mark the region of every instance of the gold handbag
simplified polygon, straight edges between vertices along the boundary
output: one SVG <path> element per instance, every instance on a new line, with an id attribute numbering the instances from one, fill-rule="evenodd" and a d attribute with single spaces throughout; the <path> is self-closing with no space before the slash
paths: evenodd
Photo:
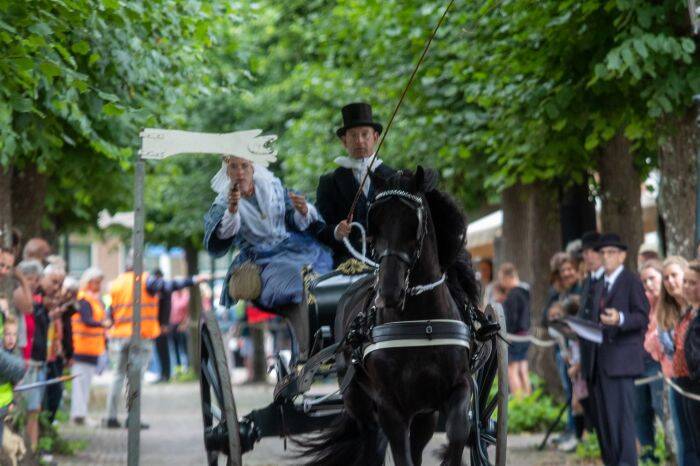
<path id="1" fill-rule="evenodd" d="M 237 300 L 240 299 L 251 301 L 255 300 L 261 295 L 261 270 L 259 266 L 250 261 L 247 261 L 233 271 L 229 283 L 229 293 L 232 298 Z"/>

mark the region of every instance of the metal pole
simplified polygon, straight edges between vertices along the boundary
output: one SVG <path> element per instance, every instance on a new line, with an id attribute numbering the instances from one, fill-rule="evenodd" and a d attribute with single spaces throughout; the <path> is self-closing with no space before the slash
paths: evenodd
<path id="1" fill-rule="evenodd" d="M 127 400 L 128 416 L 128 466 L 139 466 L 140 433 L 141 365 L 141 297 L 143 266 L 144 230 L 144 162 L 139 152 L 137 152 L 135 166 L 134 210 L 133 251 L 134 286 L 133 291 L 133 302 L 132 333 L 128 355 L 127 375 L 128 379 L 128 396 Z"/>

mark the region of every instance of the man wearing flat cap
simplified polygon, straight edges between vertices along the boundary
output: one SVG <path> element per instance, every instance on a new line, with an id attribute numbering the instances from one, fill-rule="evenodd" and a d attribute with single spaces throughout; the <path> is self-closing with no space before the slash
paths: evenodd
<path id="1" fill-rule="evenodd" d="M 607 233 L 600 236 L 593 249 L 599 254 L 603 269 L 602 279 L 596 279 L 591 275 L 593 283 L 592 302 L 584 312 L 587 319 L 601 325 L 603 338 L 601 343 L 582 348 L 582 370 L 588 384 L 592 406 L 595 413 L 595 423 L 603 461 L 607 465 L 637 465 L 637 458 L 634 415 L 634 379 L 644 372 L 644 356 L 643 341 L 648 322 L 649 303 L 646 298 L 642 282 L 637 275 L 624 267 L 627 247 L 616 233 Z"/>
<path id="2" fill-rule="evenodd" d="M 382 131 L 382 125 L 373 120 L 372 109 L 369 104 L 361 102 L 349 104 L 342 108 L 343 126 L 337 129 L 336 133 L 346 151 L 348 156 L 337 157 L 334 161 L 339 166 L 333 171 L 322 175 L 319 181 L 316 206 L 327 224 L 317 234 L 318 239 L 332 248 L 336 266 L 350 257 L 343 243 L 343 238 L 349 238 L 351 243 L 356 250 L 361 250 L 361 236 L 357 230 L 351 230 L 347 217 L 361 182 L 368 170 Z M 352 221 L 360 223 L 366 228 L 366 220 L 369 203 L 374 196 L 373 186 L 368 176 L 352 215 Z M 372 172 L 379 177 L 388 178 L 394 174 L 395 170 L 382 163 L 381 159 L 376 159 L 372 167 Z"/>

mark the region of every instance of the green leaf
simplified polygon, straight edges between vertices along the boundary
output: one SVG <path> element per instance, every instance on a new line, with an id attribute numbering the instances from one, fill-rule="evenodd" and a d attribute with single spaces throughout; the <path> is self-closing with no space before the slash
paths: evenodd
<path id="1" fill-rule="evenodd" d="M 28 71 L 34 68 L 35 64 L 34 60 L 30 58 L 26 57 L 20 57 L 22 58 L 17 58 L 13 60 L 14 65 L 21 71 Z"/>
<path id="2" fill-rule="evenodd" d="M 661 95 L 657 97 L 657 100 L 662 109 L 667 113 L 671 113 L 673 109 L 670 101 L 666 96 L 662 95 Z"/>
<path id="3" fill-rule="evenodd" d="M 102 111 L 105 115 L 110 116 L 118 116 L 123 114 L 125 110 L 123 106 L 110 102 L 102 106 Z"/>
<path id="4" fill-rule="evenodd" d="M 16 111 L 21 112 L 30 112 L 33 108 L 33 101 L 28 98 L 17 96 L 12 96 L 10 100 L 10 104 Z"/>
<path id="5" fill-rule="evenodd" d="M 642 137 L 644 132 L 641 126 L 637 123 L 631 123 L 625 127 L 624 133 L 627 138 L 631 140 L 634 140 Z"/>
<path id="6" fill-rule="evenodd" d="M 647 49 L 644 43 L 641 39 L 635 39 L 632 43 L 635 49 L 640 56 L 644 59 L 648 58 L 649 54 Z"/>
<path id="7" fill-rule="evenodd" d="M 626 47 L 621 50 L 621 55 L 624 62 L 629 66 L 631 66 L 635 64 L 635 60 L 633 55 L 631 51 L 628 47 Z"/>
<path id="8" fill-rule="evenodd" d="M 619 71 L 622 67 L 622 63 L 618 51 L 614 50 L 608 55 L 607 60 L 607 68 L 612 71 Z"/>
<path id="9" fill-rule="evenodd" d="M 101 91 L 97 91 L 97 93 L 100 98 L 109 102 L 117 102 L 120 100 L 119 97 L 114 94 L 106 92 Z"/>
<path id="10" fill-rule="evenodd" d="M 46 36 L 51 35 L 53 31 L 52 31 L 51 27 L 44 22 L 39 22 L 31 25 L 28 30 L 33 33 L 42 36 Z"/>
<path id="11" fill-rule="evenodd" d="M 61 75 L 62 71 L 60 66 L 59 66 L 54 63 L 48 61 L 44 61 L 39 64 L 39 69 L 48 79 Z"/>
<path id="12" fill-rule="evenodd" d="M 597 134 L 593 133 L 592 133 L 587 136 L 584 144 L 584 148 L 588 151 L 591 151 L 596 148 L 599 144 L 599 140 Z"/>
<path id="13" fill-rule="evenodd" d="M 681 39 L 681 46 L 683 50 L 687 53 L 691 54 L 695 52 L 696 48 L 695 42 L 692 39 L 685 37 Z"/>
<path id="14" fill-rule="evenodd" d="M 3 29 L 9 32 L 14 34 L 16 33 L 16 29 L 5 22 L 1 20 L 0 21 L 0 29 Z"/>
<path id="15" fill-rule="evenodd" d="M 73 44 L 71 47 L 71 50 L 80 55 L 86 55 L 90 50 L 90 46 L 88 42 L 83 40 Z"/>

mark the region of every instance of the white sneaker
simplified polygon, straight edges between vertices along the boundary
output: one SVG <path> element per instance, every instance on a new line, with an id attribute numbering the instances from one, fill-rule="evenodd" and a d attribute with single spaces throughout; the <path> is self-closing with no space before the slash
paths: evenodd
<path id="1" fill-rule="evenodd" d="M 564 441 L 558 444 L 557 449 L 560 451 L 568 453 L 575 451 L 577 447 L 578 443 L 578 441 L 575 436 L 572 435 L 572 436 L 567 439 Z"/>

